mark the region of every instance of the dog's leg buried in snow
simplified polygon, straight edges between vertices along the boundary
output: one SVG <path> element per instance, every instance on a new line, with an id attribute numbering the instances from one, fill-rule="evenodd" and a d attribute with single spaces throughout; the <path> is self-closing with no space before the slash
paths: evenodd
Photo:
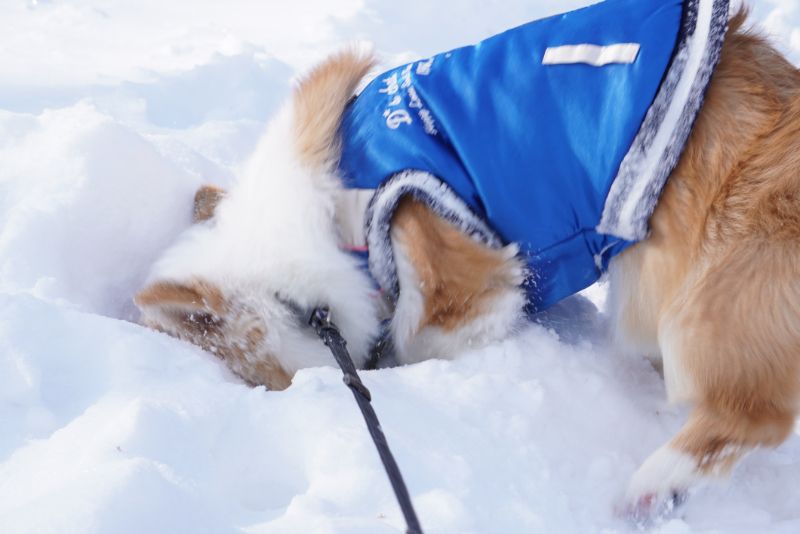
<path id="1" fill-rule="evenodd" d="M 418 110 L 419 143 L 441 143 L 445 126 L 448 140 L 466 136 L 465 146 L 475 141 L 466 121 L 444 121 L 424 112 L 429 104 L 414 88 L 459 59 L 458 50 L 449 64 L 439 56 L 381 75 L 353 102 L 351 98 L 373 66 L 372 56 L 357 50 L 346 50 L 325 61 L 300 82 L 289 103 L 269 127 L 244 175 L 229 192 L 203 188 L 195 199 L 195 226 L 157 262 L 148 284 L 136 298 L 146 324 L 198 344 L 222 358 L 249 383 L 284 389 L 299 368 L 333 363 L 324 346 L 293 320 L 291 308 L 330 304 L 358 366 L 362 366 L 386 319 L 401 363 L 448 356 L 510 336 L 522 322 L 526 306 L 540 308 L 594 280 L 609 262 L 617 339 L 629 350 L 663 357 L 664 376 L 670 401 L 690 403 L 694 410 L 681 432 L 649 457 L 633 476 L 621 510 L 639 520 L 671 510 L 696 483 L 728 472 L 749 449 L 780 444 L 791 433 L 800 399 L 800 73 L 762 39 L 743 30 L 744 14 L 734 16 L 706 96 L 687 141 L 650 217 L 648 238 L 633 246 L 594 229 L 558 242 L 566 262 L 535 262 L 541 255 L 496 233 L 509 213 L 548 213 L 569 219 L 576 211 L 558 206 L 586 197 L 581 188 L 564 197 L 499 209 L 449 194 L 463 185 L 459 174 L 448 184 L 418 166 L 378 177 L 376 189 L 346 183 L 349 169 L 377 168 L 394 157 L 370 144 L 407 126 L 408 110 Z M 529 150 L 498 141 L 496 158 L 464 154 L 454 173 Z M 386 104 L 375 112 L 381 128 L 373 137 L 362 135 L 358 118 L 369 114 L 370 97 Z M 728 8 L 721 0 L 686 0 L 686 9 L 708 6 Z M 543 66 L 543 77 L 571 73 L 568 65 Z M 610 0 L 583 14 L 629 4 L 632 0 Z M 552 233 L 547 221 L 527 231 L 533 237 Z M 370 272 L 352 252 L 368 249 Z M 619 68 L 637 59 L 618 58 Z M 359 157 L 376 157 L 358 168 Z M 636 10 L 648 8 L 648 2 L 634 2 Z M 570 271 L 572 258 L 584 264 Z M 461 96 L 446 94 L 448 105 Z M 540 169 L 527 170 L 540 181 Z M 645 41 L 639 56 L 650 51 Z"/>

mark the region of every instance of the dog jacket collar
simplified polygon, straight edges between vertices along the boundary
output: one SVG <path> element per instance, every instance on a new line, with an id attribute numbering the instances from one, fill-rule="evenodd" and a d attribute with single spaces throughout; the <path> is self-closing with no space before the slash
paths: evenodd
<path id="1" fill-rule="evenodd" d="M 346 189 L 343 196 L 355 215 L 354 224 L 344 224 L 345 242 L 367 246 L 370 273 L 392 301 L 397 297 L 398 284 L 388 227 L 395 209 L 404 195 L 411 195 L 479 241 L 495 248 L 514 241 L 530 269 L 526 286 L 531 311 L 539 311 L 597 281 L 613 256 L 646 236 L 648 220 L 667 177 L 677 164 L 720 54 L 728 19 L 729 0 L 610 0 L 583 9 L 525 24 L 476 44 L 394 68 L 373 79 L 346 110 L 341 124 L 342 152 L 339 167 Z"/>

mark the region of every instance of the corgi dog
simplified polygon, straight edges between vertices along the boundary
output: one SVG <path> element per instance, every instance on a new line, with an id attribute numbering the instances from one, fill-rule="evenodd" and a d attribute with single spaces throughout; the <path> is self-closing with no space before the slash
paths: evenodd
<path id="1" fill-rule="evenodd" d="M 363 244 L 364 200 L 347 192 L 340 170 L 343 117 L 358 89 L 364 86 L 376 64 L 371 54 L 353 47 L 329 57 L 300 80 L 285 107 L 274 118 L 236 184 L 227 191 L 205 186 L 195 195 L 195 223 L 157 262 L 144 288 L 135 297 L 144 324 L 193 343 L 222 358 L 244 381 L 278 390 L 287 387 L 297 369 L 333 363 L 327 348 L 298 320 L 294 310 L 328 304 L 357 365 L 363 368 L 386 320 L 399 364 L 455 356 L 464 350 L 506 338 L 524 323 L 531 270 L 515 242 L 490 243 L 416 195 L 400 195 L 386 220 L 386 253 L 392 256 L 396 294 L 388 300 L 353 252 L 354 244 Z M 626 498 L 630 513 L 648 515 L 668 507 L 698 481 L 727 473 L 745 453 L 759 446 L 777 446 L 791 434 L 800 406 L 800 72 L 761 37 L 743 28 L 746 12 L 731 17 L 721 54 L 688 139 L 651 213 L 647 238 L 621 251 L 610 260 L 610 300 L 616 341 L 627 350 L 661 359 L 668 398 L 694 407 L 683 429 L 642 463 L 630 482 Z M 410 170 L 400 178 L 426 178 L 426 171 Z"/>

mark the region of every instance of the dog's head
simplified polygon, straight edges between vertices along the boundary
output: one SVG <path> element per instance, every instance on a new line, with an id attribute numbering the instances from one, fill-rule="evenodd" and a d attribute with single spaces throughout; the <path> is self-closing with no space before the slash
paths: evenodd
<path id="1" fill-rule="evenodd" d="M 287 387 L 296 369 L 332 363 L 328 350 L 296 313 L 324 304 L 331 308 L 332 316 L 342 332 L 358 365 L 366 360 L 369 344 L 378 332 L 377 304 L 372 283 L 350 255 L 339 247 L 335 216 L 336 197 L 342 187 L 334 171 L 337 154 L 336 134 L 343 110 L 359 82 L 372 65 L 371 56 L 352 50 L 336 55 L 315 69 L 296 89 L 291 100 L 271 124 L 241 178 L 227 193 L 215 188 L 203 187 L 195 197 L 195 223 L 157 262 L 144 289 L 134 297 L 146 325 L 196 344 L 224 359 L 232 370 L 249 382 L 279 389 Z"/>

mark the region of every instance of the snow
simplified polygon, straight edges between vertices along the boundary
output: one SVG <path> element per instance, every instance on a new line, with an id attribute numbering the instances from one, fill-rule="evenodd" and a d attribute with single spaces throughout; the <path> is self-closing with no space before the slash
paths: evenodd
<path id="1" fill-rule="evenodd" d="M 10 0 L 0 4 L 0 70 L 4 77 L 0 96 L 0 533 L 276 532 L 371 533 L 403 531 L 402 517 L 354 402 L 334 367 L 304 369 L 284 393 L 246 387 L 213 357 L 192 346 L 138 326 L 131 299 L 157 255 L 189 224 L 193 191 L 202 183 L 229 184 L 252 149 L 263 124 L 287 93 L 292 77 L 346 40 L 369 39 L 389 58 L 415 57 L 464 44 L 526 20 L 583 5 L 586 0 L 401 2 L 382 0 L 306 0 L 294 2 Z M 661 378 L 644 359 L 614 354 L 603 340 L 605 288 L 597 284 L 510 340 L 459 358 L 362 373 L 427 532 L 627 532 L 632 528 L 612 512 L 636 466 L 681 426 L 686 409 L 667 405 Z M 697 489 L 679 516 L 655 528 L 659 532 L 800 532 L 800 435 L 773 451 L 757 451 L 744 460 L 729 481 Z M 796 63 L 800 58 L 800 10 L 795 0 L 758 0 L 753 13 Z"/>

